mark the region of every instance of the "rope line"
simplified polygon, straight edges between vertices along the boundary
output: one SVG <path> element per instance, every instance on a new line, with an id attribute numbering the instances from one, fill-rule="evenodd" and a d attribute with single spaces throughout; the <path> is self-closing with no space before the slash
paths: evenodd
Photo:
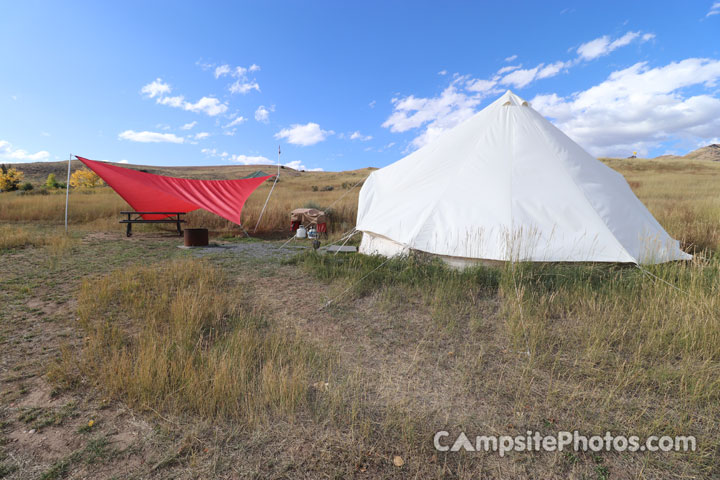
<path id="1" fill-rule="evenodd" d="M 279 173 L 275 176 L 275 180 L 267 197 L 264 205 L 253 232 L 253 234 L 255 234 L 263 216 L 265 210 L 269 201 L 271 195 L 274 189 L 279 177 Z"/>
<path id="2" fill-rule="evenodd" d="M 666 284 L 671 287 L 689 296 L 690 296 L 690 293 L 684 290 L 683 290 L 667 281 L 661 278 L 642 268 L 640 265 L 636 264 L 636 267 L 642 272 L 647 275 Z"/>
<path id="3" fill-rule="evenodd" d="M 347 237 L 340 247 L 339 249 L 334 252 L 334 256 L 336 256 L 349 240 L 357 233 L 360 233 L 356 231 L 351 231 L 351 232 Z"/>
<path id="4" fill-rule="evenodd" d="M 354 185 L 346 192 L 340 197 L 333 202 L 330 206 L 326 207 L 326 209 L 329 209 L 337 203 L 348 194 L 356 187 L 361 183 L 368 179 L 370 175 L 370 173 L 368 176 L 363 179 L 360 180 Z"/>
<path id="5" fill-rule="evenodd" d="M 353 288 L 356 284 L 360 282 L 379 269 L 392 259 L 389 257 L 375 268 L 359 279 L 354 282 L 347 288 L 338 295 L 327 302 L 318 310 L 323 310 L 344 295 Z"/>
<path id="6" fill-rule="evenodd" d="M 279 145 L 278 150 L 278 154 L 277 173 L 274 181 L 270 191 L 264 205 L 253 232 L 255 234 L 262 218 L 265 210 L 267 206 L 268 202 L 278 180 L 280 175 L 280 159 L 281 151 Z"/>
<path id="7" fill-rule="evenodd" d="M 295 238 L 295 234 L 293 232 L 293 235 L 279 248 L 282 249 Z"/>

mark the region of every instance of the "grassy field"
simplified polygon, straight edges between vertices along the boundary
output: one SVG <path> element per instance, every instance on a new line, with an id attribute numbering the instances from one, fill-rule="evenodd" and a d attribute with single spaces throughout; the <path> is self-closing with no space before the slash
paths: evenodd
<path id="1" fill-rule="evenodd" d="M 321 256 L 309 251 L 279 253 L 290 209 L 303 205 L 333 206 L 334 238 L 353 226 L 358 188 L 348 189 L 370 172 L 286 172 L 273 195 L 261 239 L 242 238 L 241 231 L 209 214 L 192 213 L 191 224 L 210 227 L 221 247 L 205 253 L 178 249 L 178 238 L 151 225 L 127 240 L 116 221 L 125 204 L 109 190 L 72 195 L 71 236 L 62 234 L 63 195 L 0 195 L 0 343 L 3 353 L 0 375 L 0 478 L 718 478 L 720 468 L 720 164 L 701 160 L 603 160 L 625 175 L 635 192 L 667 230 L 697 257 L 691 262 L 639 268 L 607 265 L 512 265 L 455 271 L 421 255 L 392 261 L 370 257 Z M 514 452 L 502 457 L 493 453 L 437 452 L 432 437 L 438 430 L 475 435 L 524 435 L 528 430 L 549 433 L 578 430 L 583 434 L 696 435 L 696 452 Z M 270 184 L 250 198 L 242 222 L 253 227 Z"/>
<path id="2" fill-rule="evenodd" d="M 257 229 L 257 234 L 267 237 L 289 235 L 289 214 L 292 209 L 307 206 L 329 209 L 331 219 L 329 227 L 332 232 L 345 232 L 354 226 L 357 194 L 362 182 L 373 169 L 365 169 L 343 172 L 301 172 L 286 168 L 282 168 L 277 186 L 269 201 L 267 209 Z M 29 164 L 18 167 L 30 172 L 27 177 L 36 182 L 37 190 L 26 195 L 11 192 L 3 196 L 0 205 L 0 222 L 41 222 L 45 225 L 60 225 L 64 223 L 65 195 L 64 190 L 47 191 L 39 188 L 48 174 L 58 172 L 58 178 L 63 178 L 58 171 L 68 167 L 66 163 L 58 162 L 46 164 Z M 107 230 L 118 229 L 119 212 L 132 209 L 108 187 L 81 191 L 73 190 L 70 197 L 69 222 L 74 225 L 91 225 L 95 228 Z M 261 169 L 270 174 L 275 173 L 275 168 L 263 166 L 179 167 L 154 167 L 134 166 L 151 173 L 201 179 L 218 179 L 239 178 Z M 189 213 L 187 218 L 190 227 L 203 226 L 217 233 L 234 234 L 243 234 L 240 227 L 204 210 Z M 273 183 L 272 178 L 255 190 L 243 209 L 242 222 L 245 228 L 254 232 L 261 210 Z M 72 169 L 79 168 L 79 162 L 74 161 Z"/>

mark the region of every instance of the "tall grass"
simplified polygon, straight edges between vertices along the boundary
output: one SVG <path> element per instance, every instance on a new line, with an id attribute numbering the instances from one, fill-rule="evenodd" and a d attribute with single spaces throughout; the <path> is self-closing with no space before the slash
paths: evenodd
<path id="1" fill-rule="evenodd" d="M 670 235 L 680 240 L 686 250 L 699 252 L 708 249 L 715 251 L 720 250 L 720 198 L 717 194 L 720 184 L 720 165 L 712 162 L 630 160 L 605 160 L 609 165 L 622 173 L 628 180 L 635 194 L 639 197 Z"/>
<path id="2" fill-rule="evenodd" d="M 568 369 L 576 368 L 578 373 L 604 371 L 614 380 L 621 369 L 631 376 L 634 383 L 677 394 L 683 393 L 689 402 L 706 402 L 720 400 L 720 257 L 642 267 L 604 265 L 515 263 L 496 268 L 480 266 L 460 271 L 446 267 L 439 261 L 428 261 L 414 257 L 387 260 L 380 257 L 355 256 L 348 258 L 310 254 L 297 256 L 292 262 L 299 264 L 319 278 L 328 281 L 341 279 L 349 290 L 337 300 L 343 302 L 391 287 L 410 288 L 414 296 L 433 306 L 449 305 L 456 315 L 462 315 L 464 305 L 472 307 L 478 298 L 500 297 L 508 335 L 518 350 L 527 351 L 535 361 L 554 363 L 563 358 Z M 674 379 L 660 384 L 655 376 L 660 370 Z"/>
<path id="3" fill-rule="evenodd" d="M 452 270 L 438 262 L 415 258 L 393 259 L 360 256 L 345 258 L 308 253 L 292 260 L 324 281 L 340 282 L 330 295 L 340 312 L 360 297 L 374 296 L 382 302 L 389 298 L 395 310 L 407 307 L 408 299 L 419 300 L 430 310 L 439 337 L 450 331 L 465 335 L 487 330 L 489 321 L 499 333 L 480 342 L 476 352 L 465 360 L 468 365 L 485 362 L 482 351 L 487 348 L 511 352 L 503 361 L 519 361 L 517 381 L 543 381 L 555 402 L 574 412 L 562 427 L 597 432 L 612 428 L 648 436 L 659 433 L 697 435 L 701 452 L 692 459 L 708 472 L 715 468 L 711 459 L 720 444 L 715 437 L 720 399 L 720 257 L 642 267 L 605 265 L 516 263 L 494 268 L 480 266 L 462 271 Z M 469 369 L 468 384 L 490 380 L 481 371 Z M 522 383 L 514 383 L 505 390 L 523 390 Z M 488 306 L 498 305 L 488 319 Z"/>
<path id="4" fill-rule="evenodd" d="M 241 289 L 234 289 L 228 278 L 218 269 L 198 260 L 179 260 L 169 264 L 130 268 L 99 278 L 84 281 L 78 297 L 78 319 L 86 338 L 79 361 L 69 350 L 51 372 L 52 377 L 69 385 L 86 377 L 108 394 L 140 407 L 197 413 L 209 418 L 230 417 L 250 423 L 262 422 L 275 415 L 291 416 L 307 405 L 311 384 L 327 378 L 328 358 L 305 340 L 277 329 L 244 296 Z"/>
<path id="5" fill-rule="evenodd" d="M 36 247 L 45 247 L 55 256 L 65 254 L 74 244 L 76 240 L 66 235 L 62 231 L 32 228 L 14 225 L 0 225 L 0 251 L 5 250 L 27 247 L 31 246 Z"/>

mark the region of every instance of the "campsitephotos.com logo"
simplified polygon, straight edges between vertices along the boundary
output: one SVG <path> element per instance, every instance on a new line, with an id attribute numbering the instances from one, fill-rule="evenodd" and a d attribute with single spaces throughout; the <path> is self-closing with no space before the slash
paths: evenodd
<path id="1" fill-rule="evenodd" d="M 553 435 L 544 435 L 539 432 L 527 431 L 525 435 L 519 435 L 515 436 L 505 435 L 476 436 L 472 442 L 463 431 L 453 439 L 448 431 L 438 431 L 434 436 L 434 447 L 441 452 L 457 452 L 461 450 L 469 452 L 491 452 L 498 453 L 500 457 L 511 452 L 549 452 L 571 450 L 578 452 L 598 452 L 602 451 L 625 452 L 665 452 L 676 451 L 683 452 L 696 450 L 696 438 L 692 436 L 649 436 L 643 440 L 638 436 L 613 435 L 609 430 L 602 436 L 598 435 L 586 436 L 577 431 L 560 431 Z"/>

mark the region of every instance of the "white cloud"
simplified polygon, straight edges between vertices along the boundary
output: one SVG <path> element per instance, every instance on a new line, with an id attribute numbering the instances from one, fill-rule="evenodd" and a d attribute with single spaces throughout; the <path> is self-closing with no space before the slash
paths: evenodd
<path id="1" fill-rule="evenodd" d="M 223 127 L 224 128 L 229 128 L 236 127 L 248 119 L 242 116 L 238 116 L 240 117 L 235 117 L 235 119 Z"/>
<path id="2" fill-rule="evenodd" d="M 131 130 L 127 130 L 117 135 L 120 139 L 144 143 L 175 143 L 179 144 L 184 143 L 184 139 L 173 134 L 169 133 L 164 133 L 145 131 L 138 132 Z"/>
<path id="3" fill-rule="evenodd" d="M 176 108 L 184 108 L 185 101 L 183 96 L 175 96 L 173 97 L 160 97 L 155 101 L 159 104 L 169 106 Z"/>
<path id="4" fill-rule="evenodd" d="M 2 140 L 0 140 L 0 158 L 4 162 L 11 163 L 48 161 L 50 158 L 50 153 L 44 150 L 34 153 L 30 153 L 23 149 L 14 148 L 10 142 Z"/>
<path id="5" fill-rule="evenodd" d="M 324 130 L 316 123 L 310 122 L 304 125 L 298 124 L 294 124 L 289 128 L 283 129 L 274 135 L 276 139 L 286 139 L 288 143 L 304 146 L 308 146 L 316 144 L 325 140 L 330 135 L 334 133 L 332 130 Z"/>
<path id="6" fill-rule="evenodd" d="M 654 38 L 654 34 L 647 33 L 643 35 L 639 32 L 635 32 L 629 31 L 622 36 L 612 41 L 608 35 L 605 35 L 580 45 L 577 50 L 580 59 L 585 60 L 590 60 L 607 55 L 618 48 L 628 45 L 633 41 L 638 38 L 643 42 L 647 41 Z"/>
<path id="7" fill-rule="evenodd" d="M 269 114 L 275 110 L 275 106 L 273 105 L 268 108 L 262 105 L 256 109 L 254 116 L 255 120 L 262 123 L 269 123 Z"/>
<path id="8" fill-rule="evenodd" d="M 490 78 L 474 78 L 456 74 L 451 84 L 435 97 L 419 98 L 412 95 L 402 98 L 392 98 L 393 112 L 382 125 L 394 132 L 405 132 L 409 130 L 423 128 L 422 132 L 412 140 L 409 148 L 419 148 L 449 129 L 473 115 L 483 98 L 500 93 L 507 87 L 522 89 L 537 80 L 553 77 L 566 72 L 581 61 L 604 55 L 633 41 L 647 41 L 655 37 L 652 33 L 629 32 L 613 41 L 607 36 L 588 42 L 577 49 L 579 57 L 565 61 L 557 61 L 549 63 L 541 63 L 531 68 L 521 68 L 521 65 L 508 65 L 501 68 Z M 514 55 L 504 59 L 509 62 L 516 60 L 518 56 Z"/>
<path id="9" fill-rule="evenodd" d="M 377 100 L 373 100 L 368 104 L 371 109 L 373 109 L 375 106 L 377 102 L 375 101 Z"/>
<path id="10" fill-rule="evenodd" d="M 512 66 L 507 66 L 503 67 L 498 70 L 497 74 L 501 75 L 505 73 L 510 72 L 517 69 L 521 67 L 521 65 L 510 65 Z"/>
<path id="11" fill-rule="evenodd" d="M 221 77 L 230 73 L 230 69 L 229 65 L 225 64 L 216 67 L 214 73 L 216 79 L 220 78 Z"/>
<path id="12" fill-rule="evenodd" d="M 474 94 L 470 95 L 460 90 L 458 86 L 467 80 L 463 77 L 459 77 L 450 84 L 438 97 L 430 98 L 419 98 L 412 95 L 401 99 L 396 98 L 392 100 L 394 111 L 390 116 L 381 126 L 388 128 L 393 132 L 403 132 L 424 126 L 426 130 L 412 141 L 412 146 L 418 148 L 426 144 L 446 130 L 453 127 L 472 116 L 475 112 L 475 108 L 483 98 L 483 94 Z"/>
<path id="13" fill-rule="evenodd" d="M 182 105 L 184 109 L 193 112 L 201 112 L 211 116 L 215 116 L 224 113 L 228 108 L 226 104 L 222 104 L 219 100 L 213 97 L 203 97 L 195 103 L 190 103 L 186 102 Z"/>
<path id="14" fill-rule="evenodd" d="M 230 154 L 224 151 L 220 152 L 214 148 L 203 148 L 200 152 L 210 157 L 221 158 L 221 159 L 245 165 L 270 165 L 275 163 L 263 156 L 250 156 L 242 154 Z"/>
<path id="15" fill-rule="evenodd" d="M 123 164 L 127 164 L 129 163 L 127 159 L 122 159 L 117 163 Z"/>
<path id="16" fill-rule="evenodd" d="M 519 88 L 523 88 L 535 79 L 538 72 L 540 66 L 537 66 L 531 69 L 519 69 L 512 72 L 503 77 L 500 83 L 507 85 L 511 85 Z"/>
<path id="17" fill-rule="evenodd" d="M 310 169 L 305 166 L 300 160 L 296 160 L 283 164 L 287 167 L 297 170 L 303 170 L 312 172 L 315 171 L 325 171 L 321 168 L 314 168 Z"/>
<path id="18" fill-rule="evenodd" d="M 141 93 L 150 98 L 154 98 L 158 96 L 163 95 L 170 93 L 171 89 L 170 85 L 164 82 L 159 77 L 156 80 L 146 85 L 141 88 Z"/>
<path id="19" fill-rule="evenodd" d="M 350 135 L 350 139 L 353 140 L 359 140 L 364 142 L 367 141 L 372 140 L 373 137 L 370 135 L 364 135 L 359 132 L 360 131 L 355 131 Z"/>
<path id="20" fill-rule="evenodd" d="M 565 68 L 570 66 L 567 62 L 558 61 L 551 64 L 543 66 L 538 72 L 536 78 L 540 79 L 545 78 L 551 77 L 556 75 Z"/>
<path id="21" fill-rule="evenodd" d="M 210 116 L 215 116 L 224 113 L 228 108 L 227 104 L 222 103 L 217 99 L 213 97 L 203 97 L 195 103 L 187 102 L 183 95 L 171 96 L 164 95 L 171 92 L 171 87 L 159 78 L 141 88 L 141 92 L 148 98 L 156 98 L 156 103 L 177 108 L 181 108 L 187 111 L 198 113 L 202 112 Z"/>
<path id="22" fill-rule="evenodd" d="M 706 17 L 710 17 L 711 16 L 720 14 L 720 1 L 715 1 L 717 2 L 714 2 L 707 14 Z"/>
<path id="23" fill-rule="evenodd" d="M 230 85 L 229 90 L 232 93 L 237 93 L 246 94 L 253 90 L 260 91 L 259 84 L 255 81 L 249 81 L 238 79 L 234 83 Z"/>
<path id="24" fill-rule="evenodd" d="M 229 109 L 227 105 L 220 102 L 217 98 L 211 97 L 203 97 L 195 103 L 191 103 L 185 100 L 183 96 L 177 96 L 173 97 L 160 97 L 155 101 L 159 104 L 169 106 L 197 113 L 204 113 L 210 116 L 216 116 L 223 113 Z"/>
<path id="25" fill-rule="evenodd" d="M 207 132 L 200 132 L 194 135 L 194 139 L 199 140 L 204 139 L 210 136 L 211 135 Z"/>
<path id="26" fill-rule="evenodd" d="M 233 154 L 235 155 L 230 155 L 226 158 L 232 162 L 239 163 L 245 165 L 270 165 L 275 163 L 263 156 L 250 156 L 239 154 Z"/>
<path id="27" fill-rule="evenodd" d="M 248 74 L 257 72 L 261 70 L 260 66 L 254 63 L 248 67 L 238 66 L 232 67 L 226 64 L 215 66 L 214 75 L 216 79 L 226 76 L 230 76 L 236 79 L 228 88 L 231 93 L 247 94 L 253 90 L 260 92 L 260 88 L 259 83 L 254 79 L 250 79 Z M 203 69 L 209 69 L 215 65 L 202 65 Z"/>
<path id="28" fill-rule="evenodd" d="M 197 125 L 198 122 L 197 121 L 193 121 L 193 122 L 188 123 L 181 126 L 180 129 L 183 130 L 189 130 L 193 128 Z"/>
<path id="29" fill-rule="evenodd" d="M 447 70 L 442 70 L 438 72 L 438 75 L 443 76 L 447 75 Z"/>
<path id="30" fill-rule="evenodd" d="M 720 99 L 714 94 L 720 75 L 720 60 L 691 58 L 651 69 L 646 62 L 641 62 L 623 70 L 613 72 L 606 80 L 586 90 L 564 97 L 553 94 L 536 96 L 531 103 L 542 114 L 552 118 L 557 126 L 581 145 L 597 155 L 625 155 L 629 152 L 638 151 L 641 155 L 669 140 L 688 140 L 701 143 L 706 142 L 715 137 L 720 129 Z M 692 87 L 695 92 L 691 95 L 687 90 Z"/>
<path id="31" fill-rule="evenodd" d="M 552 77 L 564 70 L 572 66 L 572 62 L 558 61 L 547 65 L 542 63 L 531 69 L 519 69 L 515 70 L 501 78 L 498 83 L 505 85 L 510 85 L 519 88 L 523 88 L 535 80 Z M 497 73 L 501 74 L 503 69 Z"/>
<path id="32" fill-rule="evenodd" d="M 493 91 L 497 85 L 497 79 L 490 80 L 480 79 L 476 79 L 472 80 L 469 80 L 466 85 L 466 89 L 472 92 L 483 93 L 489 93 Z"/>
<path id="33" fill-rule="evenodd" d="M 469 79 L 466 86 L 469 91 L 488 94 L 498 92 L 497 85 L 511 86 L 520 89 L 525 87 L 534 81 L 541 79 L 553 77 L 569 69 L 583 60 L 590 60 L 607 54 L 638 39 L 643 43 L 656 37 L 651 33 L 642 34 L 638 32 L 628 32 L 622 36 L 612 41 L 607 35 L 583 44 L 576 49 L 579 56 L 575 59 L 566 61 L 557 61 L 550 63 L 541 63 L 532 68 L 521 69 L 521 65 L 510 65 L 500 68 L 491 79 Z M 516 59 L 517 55 L 505 58 L 508 62 Z"/>

